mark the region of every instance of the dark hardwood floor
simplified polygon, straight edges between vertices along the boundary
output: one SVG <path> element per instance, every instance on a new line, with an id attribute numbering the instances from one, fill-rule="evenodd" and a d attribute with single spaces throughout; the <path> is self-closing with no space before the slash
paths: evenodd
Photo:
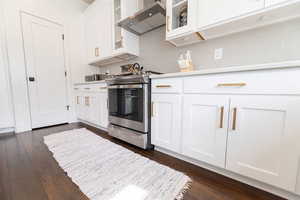
<path id="1" fill-rule="evenodd" d="M 12 134 L 10 135 L 0 136 L 0 200 L 86 200 L 88 199 L 62 170 L 46 147 L 43 142 L 43 136 L 63 131 L 82 127 L 86 127 L 98 135 L 151 159 L 185 173 L 190 176 L 193 180 L 192 188 L 185 194 L 184 200 L 283 200 L 273 195 L 211 172 L 196 166 L 155 151 L 144 151 L 134 147 L 116 139 L 111 138 L 106 133 L 94 128 L 81 124 L 70 124 L 36 130 L 22 134 L 16 136 Z"/>

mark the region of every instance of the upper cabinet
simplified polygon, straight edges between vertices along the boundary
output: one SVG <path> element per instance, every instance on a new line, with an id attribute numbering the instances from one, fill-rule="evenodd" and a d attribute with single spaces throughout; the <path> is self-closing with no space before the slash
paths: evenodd
<path id="1" fill-rule="evenodd" d="M 109 56 L 112 54 L 112 47 L 111 42 L 112 38 L 111 23 L 112 22 L 111 13 L 112 6 L 109 0 L 98 0 L 89 6 L 85 12 L 85 33 L 88 63 L 90 64 Z"/>
<path id="2" fill-rule="evenodd" d="M 226 0 L 217 0 L 219 1 L 211 0 L 202 0 L 198 2 L 198 15 L 197 13 L 198 21 L 198 25 L 199 27 L 203 27 L 217 23 L 225 20 L 232 19 L 232 18 L 264 8 L 264 0 L 231 0 L 230 3 Z"/>
<path id="3" fill-rule="evenodd" d="M 207 40 L 247 30 L 272 24 L 300 17 L 300 0 L 231 0 L 230 3 L 225 0 L 174 0 L 169 0 L 167 3 L 167 23 L 166 40 L 177 46 L 181 46 L 205 40 Z"/>
<path id="4" fill-rule="evenodd" d="M 193 43 L 199 41 L 203 40 L 202 36 L 198 33 L 195 33 L 195 29 L 197 24 L 196 22 L 197 18 L 197 4 L 198 4 L 197 0 L 167 0 L 166 3 L 166 40 L 177 46 L 180 46 Z"/>
<path id="5" fill-rule="evenodd" d="M 123 53 L 128 55 L 134 57 L 139 55 L 139 37 L 136 35 L 127 31 L 119 26 L 118 25 L 119 22 L 123 19 L 133 15 L 138 9 L 138 1 L 136 0 L 129 1 L 123 0 L 113 0 L 113 22 L 112 26 L 113 32 L 113 55 L 119 55 Z"/>
<path id="6" fill-rule="evenodd" d="M 133 0 L 129 2 L 125 2 L 125 0 L 96 0 L 88 7 L 84 14 L 85 22 L 85 32 L 87 55 L 87 60 L 88 64 L 100 66 L 110 64 L 127 60 L 134 58 L 139 55 L 139 37 L 117 26 L 117 24 L 122 18 L 130 16 L 134 14 L 138 9 L 138 0 Z"/>

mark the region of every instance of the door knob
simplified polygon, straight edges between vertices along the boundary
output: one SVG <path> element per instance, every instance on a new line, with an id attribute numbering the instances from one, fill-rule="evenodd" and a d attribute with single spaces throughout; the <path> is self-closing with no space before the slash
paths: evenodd
<path id="1" fill-rule="evenodd" d="M 35 78 L 33 77 L 29 77 L 29 81 L 32 82 L 36 81 L 35 80 Z"/>

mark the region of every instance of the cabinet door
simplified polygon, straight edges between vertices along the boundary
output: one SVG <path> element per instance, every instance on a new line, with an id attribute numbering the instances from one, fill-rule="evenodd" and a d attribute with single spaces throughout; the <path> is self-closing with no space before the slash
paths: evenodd
<path id="1" fill-rule="evenodd" d="M 101 118 L 100 107 L 100 98 L 98 94 L 96 93 L 90 93 L 88 97 L 88 104 L 87 102 L 88 110 L 88 121 L 96 125 L 101 125 L 101 121 L 100 116 Z"/>
<path id="2" fill-rule="evenodd" d="M 197 18 L 196 16 L 197 10 L 196 11 L 197 5 L 197 0 L 167 0 L 166 5 L 166 9 L 167 15 L 166 20 L 167 37 L 171 37 L 176 35 L 180 35 L 185 33 L 192 32 L 195 27 L 196 22 Z"/>
<path id="3" fill-rule="evenodd" d="M 100 126 L 104 128 L 107 128 L 108 126 L 108 97 L 107 92 L 101 92 L 99 95 L 100 111 Z"/>
<path id="4" fill-rule="evenodd" d="M 183 154 L 189 157 L 215 165 L 224 168 L 225 166 L 225 160 L 227 136 L 228 121 L 229 103 L 229 98 L 227 97 L 210 95 L 185 95 L 183 101 L 183 129 L 182 148 Z"/>
<path id="5" fill-rule="evenodd" d="M 300 152 L 299 147 L 300 125 L 299 121 L 300 111 L 300 98 L 296 97 L 270 96 L 239 96 L 231 98 L 231 119 L 228 140 L 227 169 L 232 171 L 279 187 L 293 192 L 295 189 L 299 157 Z"/>
<path id="6" fill-rule="evenodd" d="M 264 8 L 264 0 L 231 0 L 230 3 L 226 0 L 202 0 L 198 2 L 198 26 L 199 28 L 210 25 L 239 16 L 245 14 Z"/>
<path id="7" fill-rule="evenodd" d="M 99 57 L 99 49 L 97 49 L 100 45 L 98 39 L 98 30 L 97 32 L 98 27 L 97 24 L 99 23 L 97 15 L 98 17 L 96 2 L 95 3 L 89 6 L 85 12 L 84 16 L 85 20 L 85 37 L 86 41 L 87 59 L 89 64 Z"/>
<path id="8" fill-rule="evenodd" d="M 111 56 L 112 52 L 112 29 L 111 31 L 112 23 L 112 17 L 111 13 L 112 7 L 112 1 L 108 0 L 103 0 L 99 1 L 96 1 L 88 7 L 88 8 L 85 12 L 85 33 L 87 49 L 87 58 L 89 63 L 95 62 L 95 61 L 105 57 Z"/>
<path id="9" fill-rule="evenodd" d="M 165 94 L 152 94 L 152 125 L 151 134 L 152 144 L 176 152 L 180 152 L 181 130 L 181 98 L 179 95 Z"/>

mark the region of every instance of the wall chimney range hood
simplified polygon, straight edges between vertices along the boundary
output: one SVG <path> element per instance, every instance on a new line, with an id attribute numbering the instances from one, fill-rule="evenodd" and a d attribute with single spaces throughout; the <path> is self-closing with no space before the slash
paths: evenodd
<path id="1" fill-rule="evenodd" d="M 149 6 L 141 10 L 134 14 L 134 16 L 131 16 L 119 22 L 118 25 L 128 31 L 133 33 L 137 35 L 141 35 L 163 26 L 166 24 L 166 11 L 165 7 L 160 1 L 156 1 L 156 2 Z"/>

